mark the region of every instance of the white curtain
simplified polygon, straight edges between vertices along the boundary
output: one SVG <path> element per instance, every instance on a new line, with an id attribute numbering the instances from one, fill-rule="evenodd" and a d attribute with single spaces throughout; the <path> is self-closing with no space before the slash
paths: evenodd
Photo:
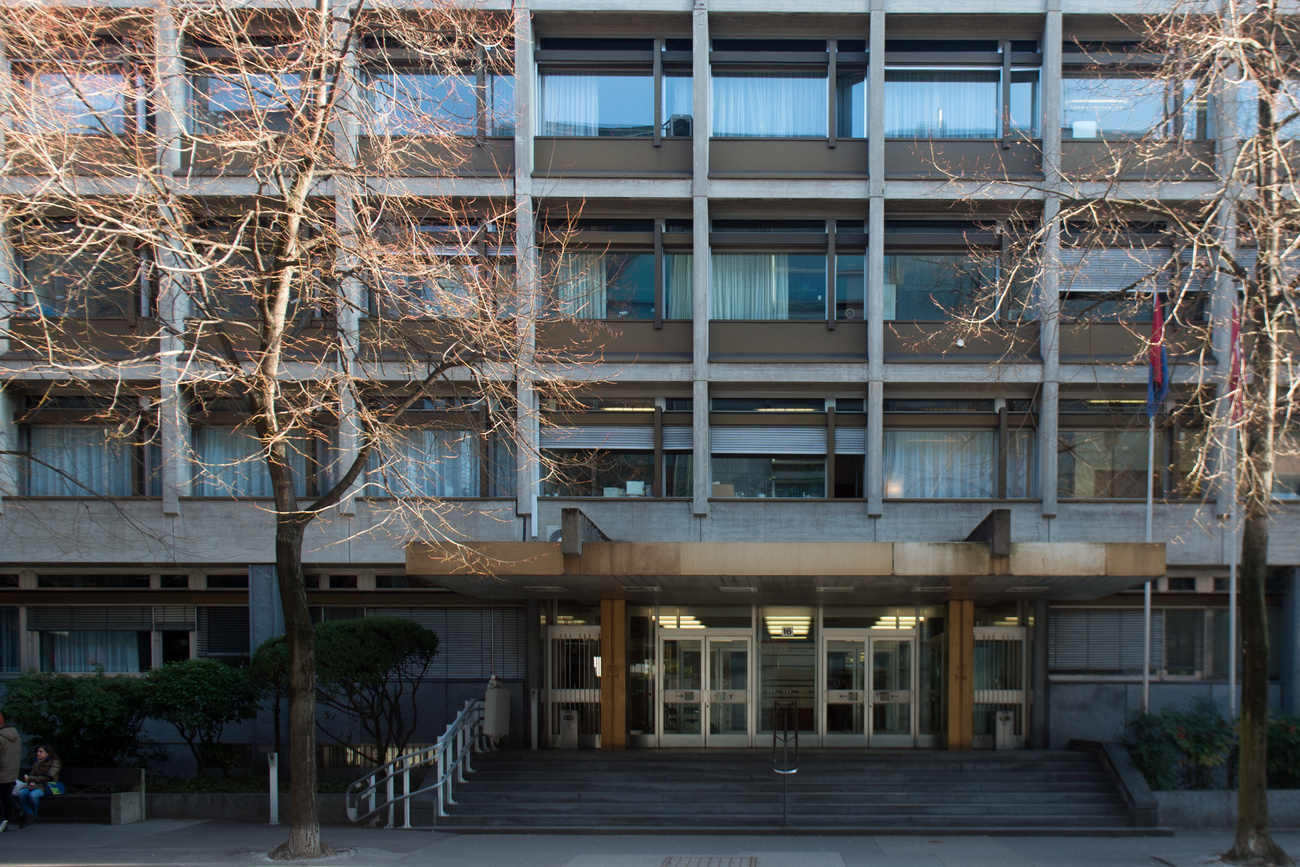
<path id="1" fill-rule="evenodd" d="M 597 136 L 599 132 L 599 93 L 597 76 L 576 72 L 545 72 L 541 77 L 541 136 Z"/>
<path id="2" fill-rule="evenodd" d="M 397 434 L 392 442 L 384 445 L 372 456 L 367 471 L 367 493 L 377 496 L 421 496 L 450 498 L 479 496 L 480 466 L 478 439 L 470 431 L 418 429 Z"/>
<path id="3" fill-rule="evenodd" d="M 890 70 L 886 73 L 885 96 L 885 137 L 892 138 L 949 139 L 954 138 L 996 138 L 1001 136 L 999 72 L 948 72 L 926 71 L 907 72 Z"/>
<path id="4" fill-rule="evenodd" d="M 250 432 L 229 428 L 201 427 L 195 429 L 194 491 L 196 496 L 273 497 L 270 475 L 258 441 Z M 289 435 L 286 444 L 297 496 L 306 496 L 308 443 L 303 435 Z"/>
<path id="5" fill-rule="evenodd" d="M 912 498 L 989 498 L 995 496 L 996 431 L 929 430 L 886 430 L 884 437 L 885 496 L 889 497 Z"/>
<path id="6" fill-rule="evenodd" d="M 30 430 L 31 459 L 28 463 L 27 496 L 129 496 L 133 493 L 134 445 L 103 428 L 37 427 Z"/>
<path id="7" fill-rule="evenodd" d="M 601 253 L 566 253 L 556 265 L 556 310 L 560 315 L 581 319 L 605 319 L 607 311 L 607 270 L 605 256 Z"/>
<path id="8" fill-rule="evenodd" d="M 711 256 L 711 318 L 721 320 L 783 320 L 789 317 L 789 255 L 782 253 L 716 253 Z"/>
<path id="9" fill-rule="evenodd" d="M 693 318 L 693 254 L 667 254 L 665 265 L 666 286 L 665 287 L 666 319 L 689 320 Z"/>
<path id="10" fill-rule="evenodd" d="M 825 137 L 828 133 L 827 77 L 825 73 L 807 73 L 757 72 L 729 73 L 721 72 L 713 75 L 713 135 L 720 137 Z"/>
<path id="11" fill-rule="evenodd" d="M 140 654 L 137 633 L 133 631 L 59 631 L 61 632 L 41 632 L 42 670 L 69 673 L 91 672 L 97 664 L 102 665 L 107 672 L 118 673 L 136 673 L 140 671 Z"/>

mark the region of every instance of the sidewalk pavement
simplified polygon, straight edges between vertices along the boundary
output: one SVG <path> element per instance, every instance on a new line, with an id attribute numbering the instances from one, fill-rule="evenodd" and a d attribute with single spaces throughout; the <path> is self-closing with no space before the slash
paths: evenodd
<path id="1" fill-rule="evenodd" d="M 376 867 L 428 865 L 439 867 L 1077 867 L 1198 867 L 1217 862 L 1217 856 L 1232 844 L 1230 831 L 1189 831 L 1163 837 L 1097 837 L 807 836 L 689 836 L 465 835 L 424 831 L 395 831 L 347 826 L 323 826 L 322 837 L 340 853 L 324 861 L 308 862 L 326 867 Z M 286 839 L 287 827 L 214 820 L 154 820 L 122 826 L 48 822 L 0 834 L 0 865 L 103 865 L 107 867 L 148 867 L 152 865 L 213 865 L 219 867 L 274 864 L 265 853 Z M 1280 831 L 1274 839 L 1294 856 L 1300 855 L 1300 831 Z"/>

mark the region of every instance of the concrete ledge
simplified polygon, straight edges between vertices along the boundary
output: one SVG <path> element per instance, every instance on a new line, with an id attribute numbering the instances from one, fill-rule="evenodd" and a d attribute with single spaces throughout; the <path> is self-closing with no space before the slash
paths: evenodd
<path id="1" fill-rule="evenodd" d="M 59 821 L 107 821 L 113 825 L 129 824 L 144 821 L 146 817 L 146 794 L 138 791 L 97 794 L 74 792 L 60 796 L 52 796 L 42 799 L 40 812 L 43 817 Z"/>
<path id="2" fill-rule="evenodd" d="M 269 817 L 269 794 L 227 794 L 187 793 L 183 794 L 147 794 L 148 814 L 153 819 L 191 819 L 216 818 L 250 822 L 267 822 Z M 340 794 L 322 794 L 317 796 L 317 809 L 320 822 L 324 824 L 350 824 L 346 814 L 344 795 Z M 280 822 L 287 823 L 289 816 L 289 794 L 283 791 L 279 798 Z"/>
<path id="3" fill-rule="evenodd" d="M 1157 801 L 1141 773 L 1136 767 L 1124 746 L 1119 743 L 1076 739 L 1070 741 L 1068 748 L 1091 753 L 1103 765 L 1132 813 L 1134 826 L 1144 828 L 1158 827 L 1161 818 Z"/>
<path id="4" fill-rule="evenodd" d="M 1160 824 L 1175 828 L 1235 828 L 1237 816 L 1237 792 L 1233 790 L 1178 791 L 1158 791 L 1153 793 L 1158 805 Z M 1270 828 L 1300 829 L 1300 790 L 1270 790 L 1268 794 L 1268 814 Z"/>

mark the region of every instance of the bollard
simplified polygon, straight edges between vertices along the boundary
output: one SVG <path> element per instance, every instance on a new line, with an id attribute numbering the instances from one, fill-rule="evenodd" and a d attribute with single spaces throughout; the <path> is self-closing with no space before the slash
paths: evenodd
<path id="1" fill-rule="evenodd" d="M 278 753 L 273 752 L 268 754 L 269 772 L 269 825 L 279 825 L 278 794 Z"/>

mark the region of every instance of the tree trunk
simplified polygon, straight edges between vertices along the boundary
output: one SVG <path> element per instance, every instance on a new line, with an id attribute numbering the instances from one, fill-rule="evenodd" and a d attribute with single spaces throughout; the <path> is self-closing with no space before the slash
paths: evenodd
<path id="1" fill-rule="evenodd" d="M 1267 784 L 1267 705 L 1269 650 L 1265 604 L 1266 559 L 1269 537 L 1268 516 L 1250 508 L 1244 521 L 1240 576 L 1241 582 L 1240 596 L 1243 670 L 1241 711 L 1239 726 L 1238 818 L 1233 848 L 1223 856 L 1226 861 L 1255 865 L 1288 865 L 1293 863 L 1283 850 L 1272 841 L 1268 827 Z"/>
<path id="2" fill-rule="evenodd" d="M 289 859 L 324 857 L 333 853 L 322 843 L 316 806 L 317 772 L 315 753 L 316 699 L 316 682 L 314 652 L 314 633 L 302 578 L 301 555 L 305 523 L 301 516 L 281 513 L 277 514 L 276 556 L 277 574 L 284 614 L 288 655 L 289 740 L 289 839 L 270 853 L 272 858 Z"/>

